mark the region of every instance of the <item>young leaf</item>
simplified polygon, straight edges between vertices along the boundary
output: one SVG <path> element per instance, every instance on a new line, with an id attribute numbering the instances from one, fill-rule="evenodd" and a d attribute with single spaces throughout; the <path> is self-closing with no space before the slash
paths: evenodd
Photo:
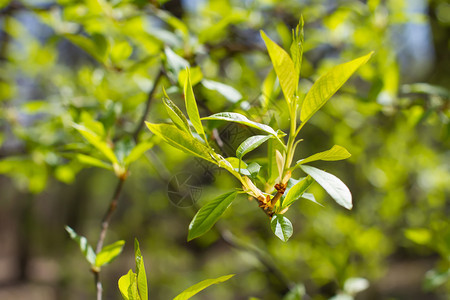
<path id="1" fill-rule="evenodd" d="M 85 126 L 77 124 L 73 124 L 72 126 L 92 145 L 96 148 L 109 160 L 114 164 L 118 164 L 118 160 L 115 155 L 113 151 L 108 145 L 108 144 L 104 141 L 97 135 L 93 132 L 86 128 Z"/>
<path id="2" fill-rule="evenodd" d="M 272 217 L 271 222 L 271 228 L 274 234 L 284 242 L 287 242 L 290 237 L 292 236 L 293 232 L 293 228 L 291 222 L 283 215 L 278 215 L 276 214 Z"/>
<path id="3" fill-rule="evenodd" d="M 218 113 L 201 119 L 208 120 L 223 120 L 232 122 L 236 122 L 247 126 L 261 130 L 270 134 L 274 136 L 277 136 L 276 132 L 269 126 L 264 124 L 257 123 L 250 120 L 246 117 L 245 116 L 238 113 L 230 112 L 221 112 L 223 113 Z"/>
<path id="4" fill-rule="evenodd" d="M 147 279 L 146 274 L 143 257 L 142 257 L 140 249 L 138 240 L 136 238 L 135 241 L 135 255 L 136 267 L 137 287 L 140 298 L 138 299 L 143 300 L 148 300 L 148 296 Z"/>
<path id="5" fill-rule="evenodd" d="M 175 125 L 180 129 L 190 134 L 191 134 L 190 128 L 187 119 L 182 112 L 175 104 L 167 95 L 165 90 L 163 90 L 164 95 L 163 100 L 164 103 L 169 116 Z"/>
<path id="6" fill-rule="evenodd" d="M 337 91 L 349 78 L 357 69 L 369 60 L 373 53 L 372 51 L 371 53 L 346 63 L 341 64 L 333 68 L 327 73 L 319 78 L 313 85 L 303 101 L 300 118 L 301 123 L 307 122 Z"/>
<path id="7" fill-rule="evenodd" d="M 310 162 L 320 160 L 329 161 L 333 161 L 342 160 L 347 158 L 351 156 L 351 154 L 343 147 L 336 145 L 334 145 L 331 149 L 326 151 L 320 152 L 301 160 L 297 161 L 296 166 Z"/>
<path id="8" fill-rule="evenodd" d="M 124 160 L 124 165 L 127 166 L 133 162 L 137 160 L 148 150 L 154 146 L 154 143 L 150 141 L 144 141 L 146 142 L 141 142 L 134 147 L 129 154 Z"/>
<path id="9" fill-rule="evenodd" d="M 96 158 L 86 155 L 78 153 L 78 154 L 75 155 L 75 158 L 80 162 L 84 164 L 96 167 L 98 167 L 102 168 L 113 171 L 113 167 L 112 165 L 105 162 Z"/>
<path id="10" fill-rule="evenodd" d="M 217 284 L 226 281 L 232 277 L 234 276 L 234 274 L 230 274 L 230 275 L 221 276 L 221 277 L 213 279 L 207 279 L 200 282 L 188 288 L 174 298 L 173 300 L 185 300 L 190 299 L 190 298 L 204 289 L 214 284 Z"/>
<path id="11" fill-rule="evenodd" d="M 93 249 L 89 243 L 88 243 L 86 238 L 83 236 L 78 235 L 71 227 L 67 226 L 65 226 L 66 231 L 68 232 L 71 238 L 72 239 L 77 242 L 84 256 L 91 265 L 94 265 L 96 260 L 96 255 Z"/>
<path id="12" fill-rule="evenodd" d="M 291 205 L 294 201 L 298 200 L 314 181 L 310 176 L 307 176 L 307 177 L 297 183 L 289 189 L 286 196 L 283 201 L 282 205 L 282 209 L 283 209 Z"/>
<path id="13" fill-rule="evenodd" d="M 323 205 L 316 200 L 314 195 L 310 193 L 303 193 L 301 197 L 302 198 L 308 200 L 317 204 L 318 205 L 323 207 Z"/>
<path id="14" fill-rule="evenodd" d="M 298 76 L 295 70 L 294 62 L 292 60 L 289 56 L 287 52 L 274 42 L 262 31 L 260 31 L 262 37 L 265 43 L 275 71 L 279 79 L 280 85 L 283 92 L 288 103 L 291 103 L 291 99 L 296 91 L 298 84 Z"/>
<path id="15" fill-rule="evenodd" d="M 234 192 L 229 192 L 220 196 L 208 203 L 199 210 L 192 220 L 189 226 L 188 241 L 189 241 L 202 235 L 209 231 L 233 201 L 236 198 L 237 192 L 233 191 Z"/>
<path id="16" fill-rule="evenodd" d="M 118 281 L 118 286 L 124 300 L 140 300 L 138 293 L 136 278 L 136 274 L 130 269 L 128 273 L 127 274 L 120 277 Z"/>
<path id="17" fill-rule="evenodd" d="M 122 252 L 125 241 L 121 240 L 118 241 L 105 247 L 98 253 L 97 254 L 95 261 L 95 266 L 100 267 L 104 265 L 108 264 L 112 261 Z"/>
<path id="18" fill-rule="evenodd" d="M 333 175 L 326 172 L 310 166 L 302 165 L 301 168 L 304 172 L 308 174 L 327 191 L 328 194 L 340 205 L 348 209 L 352 209 L 352 197 L 351 193 L 348 188 L 340 179 Z"/>
<path id="19" fill-rule="evenodd" d="M 206 139 L 202 123 L 201 122 L 197 105 L 193 91 L 191 83 L 189 69 L 187 69 L 188 75 L 187 73 L 186 80 L 184 86 L 184 93 L 186 105 L 187 112 L 190 119 L 197 133 L 201 136 L 205 137 L 205 141 L 207 140 Z"/>
<path id="20" fill-rule="evenodd" d="M 303 17 L 301 17 L 299 23 L 296 28 L 296 29 L 292 31 L 292 39 L 293 41 L 291 45 L 290 50 L 295 69 L 297 76 L 300 76 L 301 64 L 302 64 L 303 48 L 304 37 L 303 28 L 304 24 Z"/>
<path id="21" fill-rule="evenodd" d="M 178 148 L 184 152 L 201 158 L 211 162 L 216 163 L 212 158 L 210 154 L 210 149 L 208 148 L 198 140 L 192 136 L 183 131 L 179 130 L 176 126 L 168 124 L 153 124 L 146 122 L 146 124 L 150 131 L 174 147 Z"/>
<path id="22" fill-rule="evenodd" d="M 234 88 L 228 85 L 218 82 L 210 80 L 204 79 L 201 82 L 204 87 L 210 90 L 214 90 L 221 94 L 222 95 L 228 100 L 233 103 L 235 103 L 240 100 L 242 99 L 242 95 Z"/>
<path id="23" fill-rule="evenodd" d="M 272 136 L 262 135 L 256 135 L 248 138 L 243 142 L 240 145 L 236 151 L 236 157 L 240 159 L 246 154 L 251 151 L 255 149 L 271 137 Z"/>

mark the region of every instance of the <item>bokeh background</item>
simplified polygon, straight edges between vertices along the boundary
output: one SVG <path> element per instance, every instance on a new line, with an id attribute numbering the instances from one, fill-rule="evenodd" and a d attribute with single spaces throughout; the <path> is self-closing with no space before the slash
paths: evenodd
<path id="1" fill-rule="evenodd" d="M 268 220 L 254 202 L 243 197 L 236 200 L 212 231 L 197 240 L 186 242 L 188 224 L 199 207 L 221 192 L 239 185 L 231 176 L 154 139 L 146 128 L 139 132 L 140 141 L 154 141 L 154 147 L 132 165 L 108 232 L 106 244 L 122 239 L 126 241 L 124 252 L 101 272 L 106 299 L 121 299 L 116 280 L 134 266 L 133 239 L 138 237 L 146 265 L 151 299 L 169 299 L 197 281 L 233 273 L 237 276 L 198 295 L 196 299 L 287 299 L 289 290 L 306 291 L 305 299 L 348 299 L 349 279 L 358 278 L 369 287 L 356 295 L 355 299 L 448 299 L 450 291 L 450 229 L 448 224 L 450 191 L 449 56 L 450 5 L 447 1 L 431 0 L 321 0 L 317 1 L 259 0 L 146 1 L 142 0 L 26 1 L 0 0 L 0 299 L 89 299 L 95 296 L 94 281 L 87 262 L 63 228 L 67 224 L 96 244 L 102 219 L 118 181 L 113 171 L 86 165 L 77 154 L 100 156 L 71 125 L 79 121 L 97 128 L 100 135 L 115 148 L 132 135 L 144 112 L 148 94 L 156 85 L 147 120 L 157 123 L 168 119 L 161 100 L 163 85 L 176 103 L 184 106 L 176 74 L 186 61 L 205 79 L 194 87 L 202 116 L 222 111 L 240 111 L 259 121 L 287 130 L 287 119 L 279 90 L 263 85 L 272 67 L 258 30 L 263 30 L 287 50 L 291 41 L 291 29 L 297 25 L 301 14 L 305 21 L 305 43 L 300 88 L 303 93 L 330 67 L 374 51 L 374 56 L 304 128 L 296 159 L 339 145 L 346 147 L 353 156 L 345 162 L 314 164 L 342 178 L 353 193 L 354 209 L 348 212 L 334 203 L 317 184 L 311 190 L 323 207 L 301 200 L 287 214 L 294 224 L 294 236 L 285 244 L 271 233 Z M 225 126 L 217 129 L 230 156 L 248 132 L 242 127 Z M 185 185 L 174 191 L 169 188 L 175 183 Z M 264 149 L 251 155 L 264 156 Z M 164 76 L 156 80 L 161 69 Z"/>

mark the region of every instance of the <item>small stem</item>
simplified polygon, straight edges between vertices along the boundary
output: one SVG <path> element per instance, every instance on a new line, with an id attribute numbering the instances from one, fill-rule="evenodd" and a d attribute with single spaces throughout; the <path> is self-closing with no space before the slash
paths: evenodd
<path id="1" fill-rule="evenodd" d="M 164 72 L 162 68 L 161 68 L 156 77 L 153 85 L 150 91 L 149 91 L 144 111 L 138 124 L 134 132 L 133 133 L 133 138 L 136 142 L 138 140 L 138 136 L 144 125 L 144 123 L 146 119 L 150 109 L 150 105 L 157 87 L 160 80 L 164 74 Z"/>

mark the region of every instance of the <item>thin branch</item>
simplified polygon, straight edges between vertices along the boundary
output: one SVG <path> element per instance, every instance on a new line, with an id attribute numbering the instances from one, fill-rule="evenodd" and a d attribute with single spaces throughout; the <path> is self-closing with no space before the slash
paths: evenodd
<path id="1" fill-rule="evenodd" d="M 153 86 L 149 92 L 148 95 L 144 111 L 140 120 L 134 132 L 133 133 L 133 138 L 136 142 L 138 140 L 138 136 L 143 127 L 148 114 L 150 109 L 150 105 L 152 101 L 155 92 L 158 84 L 164 73 L 163 69 L 161 68 L 156 77 Z"/>

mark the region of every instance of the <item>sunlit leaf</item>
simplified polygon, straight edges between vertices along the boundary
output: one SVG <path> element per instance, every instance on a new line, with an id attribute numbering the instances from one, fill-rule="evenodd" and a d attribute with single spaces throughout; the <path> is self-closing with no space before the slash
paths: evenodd
<path id="1" fill-rule="evenodd" d="M 288 207 L 294 202 L 299 199 L 314 181 L 310 176 L 308 176 L 302 180 L 298 182 L 288 190 L 287 194 L 283 201 L 282 205 L 282 209 Z"/>
<path id="2" fill-rule="evenodd" d="M 211 229 L 211 228 L 218 220 L 225 211 L 230 205 L 236 197 L 237 192 L 233 191 L 222 195 L 216 198 L 205 205 L 200 209 L 194 217 L 189 226 L 188 241 L 198 237 L 204 234 Z"/>
<path id="3" fill-rule="evenodd" d="M 298 82 L 298 76 L 295 70 L 294 63 L 290 57 L 287 52 L 274 42 L 261 30 L 261 35 L 265 43 L 270 57 L 276 73 L 278 77 L 280 84 L 282 90 L 288 103 L 290 103 L 292 97 L 297 88 Z"/>
<path id="4" fill-rule="evenodd" d="M 293 29 L 292 32 L 292 43 L 290 49 L 291 54 L 297 76 L 301 75 L 300 74 L 301 67 L 303 54 L 303 47 L 304 37 L 303 28 L 304 24 L 303 17 L 301 17 L 299 23 L 294 31 Z"/>
<path id="5" fill-rule="evenodd" d="M 212 158 L 210 154 L 210 149 L 208 148 L 198 140 L 185 132 L 180 130 L 176 126 L 168 124 L 153 124 L 146 122 L 146 124 L 150 131 L 174 147 L 178 148 L 184 152 L 201 158 L 209 161 L 213 163 L 216 163 Z"/>
<path id="6" fill-rule="evenodd" d="M 86 238 L 83 236 L 78 235 L 71 227 L 67 226 L 65 226 L 66 231 L 68 232 L 72 240 L 73 239 L 79 245 L 80 249 L 82 252 L 87 261 L 92 265 L 94 265 L 96 260 L 96 255 L 92 247 L 88 242 Z"/>
<path id="7" fill-rule="evenodd" d="M 236 122 L 247 126 L 261 130 L 270 134 L 276 136 L 276 133 L 270 126 L 263 124 L 251 121 L 246 117 L 245 116 L 238 113 L 230 112 L 221 112 L 223 113 L 218 113 L 201 119 L 206 120 L 223 120 L 232 122 Z"/>
<path id="8" fill-rule="evenodd" d="M 222 95 L 228 100 L 233 103 L 234 103 L 242 99 L 242 95 L 234 88 L 228 85 L 218 82 L 210 80 L 204 79 L 201 82 L 204 87 L 211 90 L 215 90 L 216 91 Z"/>
<path id="9" fill-rule="evenodd" d="M 95 266 L 100 267 L 104 265 L 108 264 L 112 261 L 122 252 L 125 241 L 121 240 L 118 241 L 105 247 L 97 254 L 95 262 Z"/>
<path id="10" fill-rule="evenodd" d="M 190 299 L 190 298 L 204 289 L 214 284 L 217 284 L 226 281 L 232 277 L 234 276 L 234 274 L 230 274 L 230 275 L 221 276 L 221 277 L 213 279 L 207 279 L 200 282 L 188 288 L 174 298 L 173 300 L 185 300 Z"/>
<path id="11" fill-rule="evenodd" d="M 310 166 L 302 165 L 301 168 L 304 172 L 308 174 L 327 191 L 328 194 L 340 205 L 348 209 L 352 209 L 352 197 L 351 193 L 348 188 L 340 179 L 333 175 L 326 172 Z"/>
<path id="12" fill-rule="evenodd" d="M 176 106 L 176 105 L 167 95 L 165 90 L 163 90 L 164 94 L 163 101 L 164 103 L 169 116 L 175 125 L 180 129 L 190 134 L 191 134 L 190 128 L 187 119 L 180 109 Z"/>
<path id="13" fill-rule="evenodd" d="M 118 164 L 118 160 L 115 155 L 113 151 L 106 142 L 102 140 L 99 136 L 85 127 L 85 126 L 77 124 L 73 124 L 72 126 L 92 145 L 98 150 L 109 160 L 114 164 Z"/>
<path id="14" fill-rule="evenodd" d="M 327 73 L 319 78 L 313 85 L 303 101 L 300 118 L 300 121 L 304 123 L 308 121 L 337 91 L 350 77 L 358 68 L 369 60 L 373 53 L 373 51 L 367 55 L 334 67 Z"/>
<path id="15" fill-rule="evenodd" d="M 91 166 L 103 168 L 109 170 L 113 171 L 113 167 L 112 165 L 105 162 L 96 158 L 86 155 L 82 154 L 78 153 L 80 154 L 76 154 L 75 157 L 78 161 L 84 164 Z"/>
<path id="16" fill-rule="evenodd" d="M 310 162 L 320 160 L 329 161 L 333 161 L 342 160 L 347 158 L 351 156 L 351 154 L 343 147 L 336 145 L 335 145 L 329 150 L 325 151 L 318 153 L 317 153 L 304 159 L 297 161 L 296 166 Z"/>
<path id="17" fill-rule="evenodd" d="M 144 141 L 146 142 L 141 142 L 134 147 L 129 154 L 124 160 L 125 167 L 126 166 L 137 160 L 144 155 L 144 153 L 150 149 L 155 145 L 152 141 Z"/>
<path id="18" fill-rule="evenodd" d="M 284 215 L 278 215 L 276 214 L 272 217 L 270 226 L 274 234 L 284 242 L 287 242 L 290 237 L 291 237 L 293 233 L 293 229 L 292 224 Z"/>
<path id="19" fill-rule="evenodd" d="M 137 239 L 135 239 L 135 245 L 134 243 L 135 251 L 136 272 L 137 282 L 138 292 L 141 300 L 148 300 L 148 287 L 146 273 L 144 264 L 144 260 L 141 254 L 139 243 Z"/>
<path id="20" fill-rule="evenodd" d="M 255 149 L 271 137 L 272 136 L 262 135 L 256 135 L 248 138 L 243 142 L 240 145 L 236 151 L 236 157 L 240 159 L 246 154 L 251 151 Z"/>
<path id="21" fill-rule="evenodd" d="M 201 121 L 197 105 L 191 84 L 189 70 L 188 71 L 188 75 L 185 82 L 184 87 L 184 93 L 186 105 L 187 113 L 191 122 L 195 129 L 197 133 L 201 136 L 205 136 L 204 130 Z"/>
<path id="22" fill-rule="evenodd" d="M 123 298 L 126 300 L 140 300 L 138 292 L 136 278 L 136 274 L 130 269 L 128 273 L 127 274 L 120 277 L 118 281 L 118 286 Z"/>

